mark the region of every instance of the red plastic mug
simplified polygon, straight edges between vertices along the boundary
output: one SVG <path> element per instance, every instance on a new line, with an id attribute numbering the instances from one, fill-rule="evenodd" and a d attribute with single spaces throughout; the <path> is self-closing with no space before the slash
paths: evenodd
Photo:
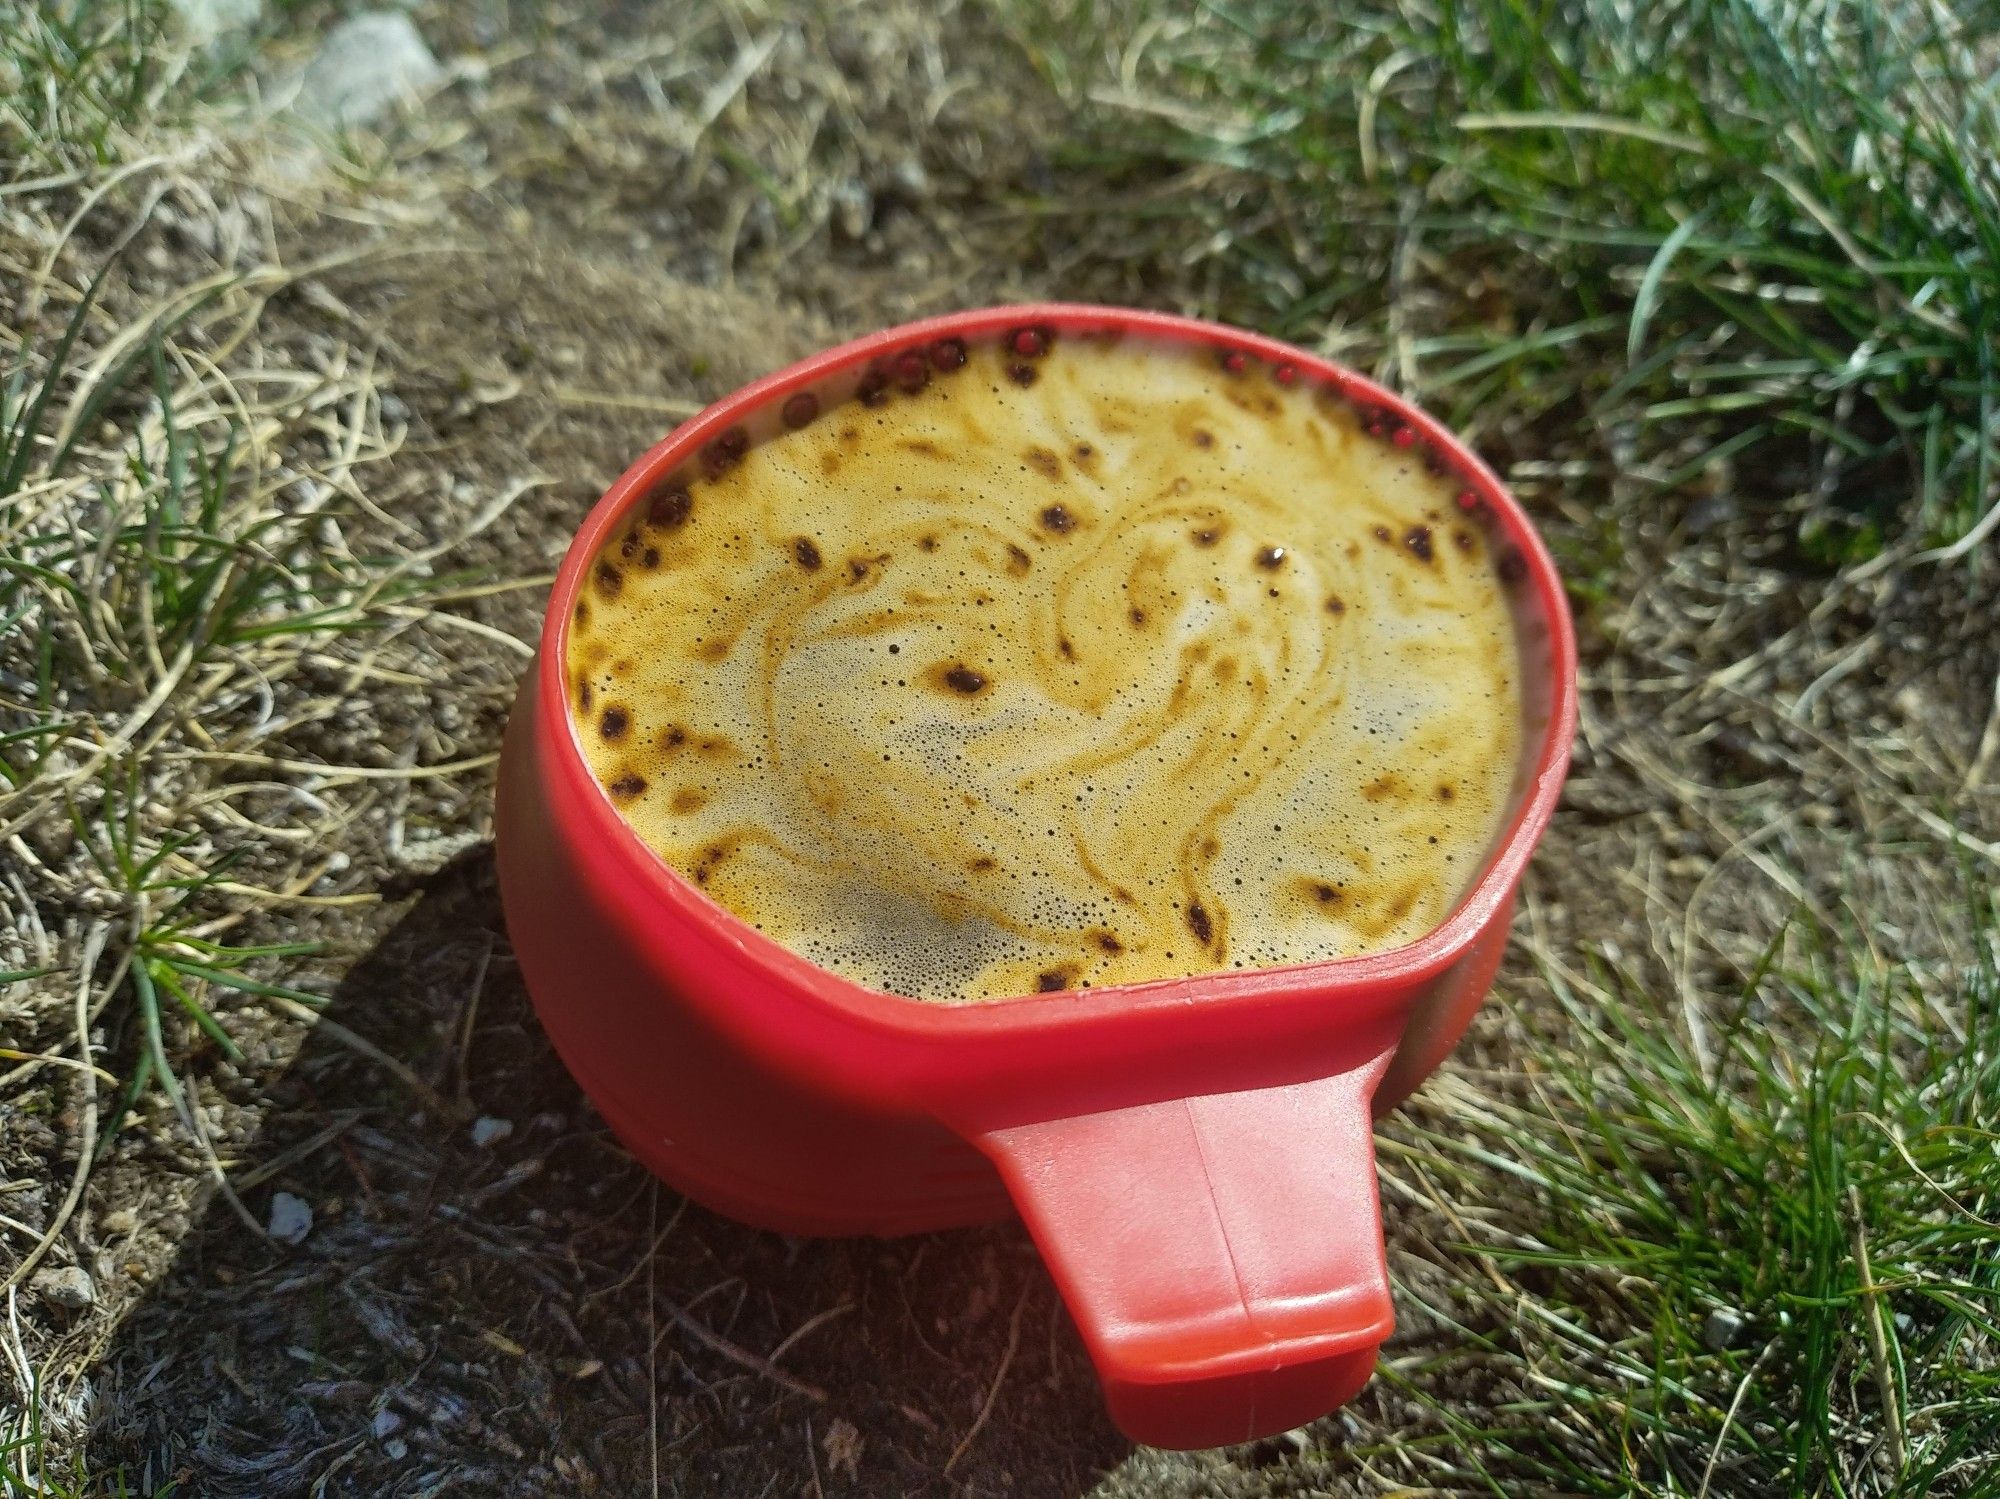
<path id="1" fill-rule="evenodd" d="M 1491 472 L 1426 415 L 1359 376 L 1269 339 L 1194 320 L 1096 306 L 1045 305 L 967 312 L 884 331 L 819 355 L 741 389 L 680 427 L 613 484 L 574 538 L 553 587 L 538 657 L 524 682 L 504 741 L 498 807 L 498 863 L 507 924 L 540 1018 L 570 1070 L 632 1153 L 666 1181 L 714 1209 L 751 1223 L 801 1234 L 903 1233 L 976 1223 L 1018 1211 L 1046 1260 L 1098 1369 L 1114 1420 L 1135 1440 L 1170 1447 L 1216 1446 L 1293 1428 L 1349 1400 L 1367 1380 L 1392 1321 L 1372 1151 L 1371 1117 L 1404 1097 L 1450 1052 L 1491 983 L 1505 945 L 1517 884 L 1559 793 L 1575 723 L 1575 643 L 1558 575 L 1525 516 Z M 1295 377 L 1334 384 L 1402 441 L 1422 442 L 1459 476 L 1518 577 L 1528 723 L 1514 811 L 1479 877 L 1438 928 L 1394 951 L 1326 962 L 955 1006 L 926 1005 L 872 990 L 802 960 L 722 908 L 643 845 L 586 768 L 565 700 L 566 631 L 591 562 L 630 510 L 732 426 L 767 431 L 783 401 L 802 390 L 840 399 L 896 355 L 948 338 L 997 338 L 1025 324 L 1065 332 L 1117 329 L 1291 366 Z"/>

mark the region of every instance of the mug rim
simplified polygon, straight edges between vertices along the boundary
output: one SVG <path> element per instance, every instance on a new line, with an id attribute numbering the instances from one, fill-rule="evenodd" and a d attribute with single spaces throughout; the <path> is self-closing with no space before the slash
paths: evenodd
<path id="1" fill-rule="evenodd" d="M 634 462 L 597 500 L 570 541 L 550 592 L 534 665 L 540 742 L 553 752 L 546 769 L 564 783 L 561 805 L 588 823 L 579 832 L 615 865 L 614 872 L 656 910 L 727 941 L 745 961 L 787 993 L 879 1035 L 931 1044 L 993 1032 L 1049 1033 L 1150 1014 L 1164 1021 L 1196 1004 L 1203 1012 L 1347 997 L 1364 1011 L 1410 992 L 1456 963 L 1505 906 L 1554 811 L 1568 763 L 1578 713 L 1574 627 L 1555 562 L 1522 507 L 1492 470 L 1457 436 L 1413 404 L 1350 369 L 1279 340 L 1204 319 L 1096 304 L 1040 302 L 970 309 L 900 324 L 822 350 L 732 391 L 681 423 Z M 1348 957 L 973 1001 L 931 1002 L 876 989 L 805 959 L 722 906 L 644 842 L 589 769 L 569 707 L 566 665 L 569 628 L 591 564 L 635 507 L 730 427 L 836 375 L 941 339 L 1002 335 L 1026 326 L 1071 333 L 1120 331 L 1292 365 L 1303 375 L 1395 420 L 1442 454 L 1458 478 L 1479 497 L 1525 565 L 1524 579 L 1547 626 L 1547 668 L 1552 678 L 1549 714 L 1524 793 L 1474 880 L 1441 922 L 1402 946 Z"/>

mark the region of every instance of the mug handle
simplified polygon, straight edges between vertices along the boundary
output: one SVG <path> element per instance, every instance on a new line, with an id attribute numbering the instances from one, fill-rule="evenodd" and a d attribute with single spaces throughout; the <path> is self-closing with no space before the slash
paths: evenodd
<path id="1" fill-rule="evenodd" d="M 1392 1031 L 1349 1051 L 1350 1067 L 1303 1082 L 1140 1104 L 986 1131 L 973 1141 L 994 1163 L 1066 1301 L 1099 1373 L 1114 1422 L 1137 1442 L 1178 1449 L 1243 1442 L 1303 1425 L 1351 1399 L 1372 1374 L 1379 1346 L 1393 1328 L 1373 1152 L 1371 1098 L 1397 1042 Z"/>

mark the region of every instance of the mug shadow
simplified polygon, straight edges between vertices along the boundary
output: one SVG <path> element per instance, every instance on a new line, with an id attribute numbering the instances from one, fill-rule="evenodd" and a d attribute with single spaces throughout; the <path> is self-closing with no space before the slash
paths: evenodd
<path id="1" fill-rule="evenodd" d="M 655 1182 L 612 1139 L 542 1036 L 508 951 L 490 849 L 443 870 L 338 987 L 326 1016 L 416 1071 L 448 1109 L 329 1031 L 316 1028 L 280 1082 L 260 1141 L 234 1173 L 250 1211 L 263 1222 L 280 1192 L 306 1205 L 312 1226 L 293 1247 L 253 1236 L 219 1197 L 186 1235 L 175 1262 L 123 1324 L 104 1360 L 92 1467 L 124 1471 L 138 1493 L 172 1479 L 184 1495 L 648 1494 L 704 1496 L 1083 1495 L 1132 1448 L 1107 1422 L 1093 1372 L 1049 1279 L 1018 1224 L 897 1240 L 796 1240 L 728 1222 Z"/>

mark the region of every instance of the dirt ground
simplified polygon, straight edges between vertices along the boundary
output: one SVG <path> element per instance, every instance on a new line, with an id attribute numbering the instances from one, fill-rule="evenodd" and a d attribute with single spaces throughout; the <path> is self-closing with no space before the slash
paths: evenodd
<path id="1" fill-rule="evenodd" d="M 1268 1496 L 1373 1493 L 1423 1480 L 1395 1440 L 1436 1422 L 1381 1380 L 1352 1408 L 1296 1436 L 1206 1455 L 1136 1452 L 1107 1424 L 1080 1344 L 1021 1230 L 1011 1226 L 898 1241 L 798 1242 L 732 1225 L 653 1183 L 608 1137 L 535 1026 L 500 920 L 490 847 L 490 763 L 447 776 L 391 782 L 313 853 L 330 861 L 300 903 L 251 922 L 258 934 L 324 941 L 285 981 L 328 990 L 337 1033 L 245 1005 L 227 1017 L 247 1061 L 205 1061 L 213 1140 L 257 1222 L 280 1190 L 311 1206 L 313 1230 L 291 1249 L 250 1232 L 162 1107 L 143 1107 L 105 1157 L 68 1241 L 102 1290 L 86 1313 L 26 1305 L 36 1363 L 95 1464 L 192 1495 L 657 1494 L 688 1495 Z M 1205 311 L 1204 289 L 1175 282 L 1171 255 L 1080 232 L 1039 206 L 1060 195 L 1062 104 L 983 11 L 841 6 L 801 13 L 749 5 L 693 17 L 635 8 L 551 39 L 418 12 L 454 79 L 384 138 L 307 165 L 263 134 L 229 150 L 209 186 L 217 204 L 267 217 L 279 260 L 340 262 L 287 284 L 261 315 L 266 346 L 369 362 L 366 421 L 383 448 L 360 482 L 385 531 L 449 539 L 498 494 L 515 499 L 439 564 L 474 580 L 449 610 L 474 628 L 427 619 L 405 641 L 432 659 L 428 687 L 358 689 L 331 666 L 321 690 L 349 692 L 339 720 L 300 728 L 296 751 L 327 762 L 407 767 L 490 757 L 554 561 L 589 503 L 629 460 L 702 402 L 831 340 L 929 311 L 1046 294 Z M 1595 557 L 1605 600 L 1585 609 L 1586 711 L 1570 793 L 1531 875 L 1514 954 L 1466 1052 L 1414 1107 L 1432 1128 L 1479 1091 L 1511 1087 L 1513 1039 L 1545 1022 L 1545 984 L 1589 958 L 1688 1001 L 1732 984 L 1798 909 L 1908 956 L 1950 961 L 1967 860 L 1990 869 L 2000 850 L 1953 851 L 1950 823 L 1993 835 L 2000 800 L 1975 765 L 1993 706 L 2000 626 L 1965 580 L 1899 554 L 1863 576 L 1817 573 L 1797 557 L 1791 516 L 1734 504 L 1723 473 L 1705 510 L 1648 513 L 1620 487 L 1605 437 L 1547 423 L 1475 433 L 1572 561 Z M 1389 1359 L 1411 1368 L 1448 1343 L 1462 1227 L 1406 1156 L 1388 1155 L 1384 1191 L 1405 1320 Z M 0 1128 L 9 1177 L 67 1181 L 65 1100 Z M 796 170 L 755 191 L 733 167 L 746 145 Z M 1434 1389 L 1470 1414 L 1512 1390 Z M 424 1092 L 355 1047 L 354 1036 L 408 1064 Z"/>

